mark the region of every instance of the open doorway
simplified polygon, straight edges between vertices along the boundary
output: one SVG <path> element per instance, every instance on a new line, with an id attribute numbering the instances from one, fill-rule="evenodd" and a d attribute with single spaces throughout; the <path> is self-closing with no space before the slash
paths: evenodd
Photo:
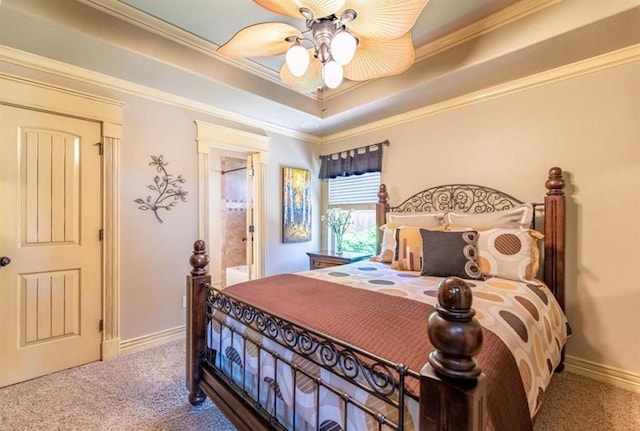
<path id="1" fill-rule="evenodd" d="M 253 260 L 254 224 L 253 220 L 254 210 L 253 206 L 254 172 L 252 155 L 247 156 L 244 153 L 218 149 L 214 149 L 209 153 L 211 171 L 210 180 L 210 243 L 213 239 L 220 247 L 210 248 L 210 273 L 219 275 L 222 288 L 255 278 L 253 271 Z"/>
<path id="2" fill-rule="evenodd" d="M 207 242 L 212 278 L 212 284 L 223 287 L 243 281 L 262 277 L 265 252 L 266 198 L 266 181 L 265 177 L 269 138 L 220 126 L 197 122 L 197 132 L 199 169 L 199 237 Z"/>

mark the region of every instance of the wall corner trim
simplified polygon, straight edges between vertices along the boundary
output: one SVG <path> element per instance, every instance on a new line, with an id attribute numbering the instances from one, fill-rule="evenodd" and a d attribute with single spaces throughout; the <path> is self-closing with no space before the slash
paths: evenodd
<path id="1" fill-rule="evenodd" d="M 116 358 L 120 355 L 120 339 L 116 338 L 105 341 L 103 341 L 101 345 L 101 361 L 105 361 Z"/>

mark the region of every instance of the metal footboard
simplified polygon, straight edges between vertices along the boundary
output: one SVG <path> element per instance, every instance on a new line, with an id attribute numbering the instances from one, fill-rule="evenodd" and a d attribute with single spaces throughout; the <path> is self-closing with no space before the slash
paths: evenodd
<path id="1" fill-rule="evenodd" d="M 355 409 L 377 425 L 378 430 L 405 430 L 405 381 L 407 377 L 419 379 L 420 374 L 400 364 L 396 364 L 330 336 L 290 322 L 232 297 L 209 284 L 202 283 L 202 288 L 207 289 L 206 312 L 207 341 L 204 358 L 205 363 L 244 399 L 255 406 L 256 410 L 277 429 L 296 429 L 302 419 L 296 397 L 300 394 L 297 383 L 305 379 L 313 389 L 316 412 L 305 416 L 315 418 L 314 429 L 323 429 L 331 425 L 328 420 L 322 422 L 320 412 L 322 393 L 326 399 L 329 393 L 341 403 L 339 410 L 343 413 L 341 430 L 348 431 L 350 421 L 348 417 Z M 257 376 L 245 369 L 249 355 L 255 359 Z M 263 375 L 262 366 L 265 359 L 273 363 L 273 375 Z M 320 367 L 341 379 L 324 379 L 314 370 Z M 291 399 L 285 403 L 282 384 L 293 384 L 290 389 Z M 376 400 L 374 408 L 368 403 L 363 402 L 362 391 Z M 290 359 L 277 346 L 295 352 Z M 349 387 L 360 392 L 360 397 L 344 389 Z M 291 373 L 291 379 L 287 382 L 283 373 Z M 265 339 L 273 341 L 268 344 Z"/>

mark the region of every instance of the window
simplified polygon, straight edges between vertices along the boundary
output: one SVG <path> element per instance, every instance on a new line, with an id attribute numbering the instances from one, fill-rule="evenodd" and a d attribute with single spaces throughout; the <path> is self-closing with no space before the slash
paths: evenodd
<path id="1" fill-rule="evenodd" d="M 345 235 L 343 241 L 344 251 L 365 252 L 374 255 L 376 251 L 376 214 L 375 210 L 378 199 L 378 194 L 380 182 L 380 172 L 375 172 L 345 177 L 338 177 L 328 180 L 328 204 L 329 208 L 353 209 L 352 222 Z M 329 248 L 333 249 L 335 239 L 327 226 L 327 233 L 329 240 Z"/>

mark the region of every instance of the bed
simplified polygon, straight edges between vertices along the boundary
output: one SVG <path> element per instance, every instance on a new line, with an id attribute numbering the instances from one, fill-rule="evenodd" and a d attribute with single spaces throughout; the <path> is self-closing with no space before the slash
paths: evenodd
<path id="1" fill-rule="evenodd" d="M 219 290 L 211 285 L 205 243 L 197 240 L 190 260 L 191 272 L 187 279 L 187 382 L 190 403 L 198 405 L 209 396 L 240 430 L 431 430 L 530 429 L 552 375 L 563 368 L 563 348 L 570 331 L 564 312 L 564 182 L 561 168 L 549 169 L 544 204 L 528 204 L 493 188 L 464 184 L 431 187 L 414 195 L 397 206 L 391 206 L 385 185 L 381 185 L 377 207 L 380 253 L 375 259 L 337 267 L 266 277 Z"/>

